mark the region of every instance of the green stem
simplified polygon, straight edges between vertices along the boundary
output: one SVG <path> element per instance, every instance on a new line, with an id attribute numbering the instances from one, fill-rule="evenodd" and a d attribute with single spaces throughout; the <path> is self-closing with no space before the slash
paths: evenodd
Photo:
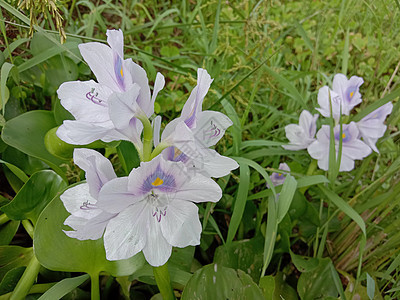
<path id="1" fill-rule="evenodd" d="M 158 267 L 153 267 L 153 273 L 155 277 L 156 282 L 162 296 L 163 300 L 174 300 L 176 299 L 170 282 L 170 275 L 168 269 L 167 262 L 163 265 Z"/>
<path id="2" fill-rule="evenodd" d="M 151 154 L 150 159 L 151 160 L 157 156 L 165 149 L 169 147 L 171 145 L 166 144 L 161 142 L 161 143 L 158 144 L 156 148 L 155 148 Z"/>
<path id="3" fill-rule="evenodd" d="M 91 279 L 91 300 L 100 300 L 100 293 L 99 278 L 99 274 L 97 273 L 95 274 L 89 274 Z"/>
<path id="4" fill-rule="evenodd" d="M 33 236 L 34 228 L 32 224 L 29 220 L 22 220 L 22 224 L 26 231 L 33 240 Z"/>
<path id="5" fill-rule="evenodd" d="M 146 115 L 139 115 L 141 116 L 137 116 L 137 117 L 142 123 L 144 127 L 143 132 L 143 160 L 145 161 L 149 161 L 151 160 L 150 156 L 151 156 L 152 143 L 153 133 L 153 129 L 149 120 Z"/>
<path id="6" fill-rule="evenodd" d="M 6 214 L 2 214 L 1 216 L 0 214 L 0 225 L 2 225 L 6 223 L 10 220 Z"/>
<path id="7" fill-rule="evenodd" d="M 16 300 L 25 299 L 26 295 L 28 295 L 29 292 L 33 284 L 36 279 L 39 272 L 39 270 L 41 266 L 39 262 L 35 256 L 33 256 L 30 261 L 21 278 L 15 288 L 10 298 L 10 300 Z"/>

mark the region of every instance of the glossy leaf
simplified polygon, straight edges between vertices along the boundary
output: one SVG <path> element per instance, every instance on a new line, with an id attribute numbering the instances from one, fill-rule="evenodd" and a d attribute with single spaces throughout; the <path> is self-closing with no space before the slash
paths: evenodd
<path id="1" fill-rule="evenodd" d="M 88 279 L 89 279 L 89 274 L 85 274 L 80 276 L 72 278 L 66 278 L 60 281 L 53 286 L 45 293 L 38 299 L 40 300 L 47 300 L 60 299 L 67 294 L 72 291 Z"/>
<path id="2" fill-rule="evenodd" d="M 276 276 L 265 276 L 260 279 L 259 285 L 263 293 L 266 300 L 276 300 L 280 299 L 291 300 L 296 300 L 298 299 L 296 291 L 288 284 L 287 284 L 283 278 L 285 273 L 279 272 Z"/>
<path id="3" fill-rule="evenodd" d="M 64 221 L 69 215 L 59 197 L 55 197 L 52 201 L 41 214 L 35 228 L 34 237 L 34 244 L 35 254 L 40 263 L 45 267 L 54 271 L 79 272 L 85 272 L 91 274 L 97 274 L 102 271 L 107 272 L 114 276 L 126 276 L 131 274 L 143 266 L 145 261 L 142 252 L 133 257 L 128 259 L 116 261 L 110 261 L 106 260 L 104 247 L 102 238 L 94 241 L 90 240 L 82 241 L 68 237 L 62 230 L 69 230 L 68 226 L 63 225 Z"/>
<path id="4" fill-rule="evenodd" d="M 36 111 L 31 111 L 18 116 L 8 121 L 4 127 L 2 133 L 2 139 L 9 145 L 27 154 L 40 159 L 47 163 L 52 168 L 61 176 L 65 177 L 64 173 L 58 166 L 63 163 L 63 161 L 55 157 L 48 152 L 45 146 L 44 141 L 45 134 L 52 128 L 56 126 L 53 113 L 49 111 L 42 111 L 38 110 Z"/>
<path id="5" fill-rule="evenodd" d="M 66 184 L 61 177 L 51 170 L 43 170 L 33 174 L 11 202 L 0 209 L 6 213 L 9 218 L 16 220 L 30 219 L 35 224 L 41 212 L 46 206 L 61 190 L 65 189 Z"/>
<path id="6" fill-rule="evenodd" d="M 10 243 L 18 229 L 20 224 L 20 221 L 16 221 L 12 220 L 4 224 L 0 227 L 0 246 L 7 245 Z"/>
<path id="7" fill-rule="evenodd" d="M 277 220 L 278 224 L 280 223 L 287 213 L 292 202 L 293 198 L 295 192 L 297 187 L 297 183 L 293 176 L 289 174 L 287 174 L 286 178 L 282 187 L 281 193 L 280 194 L 278 198 L 277 209 Z"/>
<path id="8" fill-rule="evenodd" d="M 0 246 L 0 280 L 2 280 L 5 274 L 11 270 L 15 268 L 23 266 L 27 266 L 31 259 L 33 255 L 32 248 L 26 248 L 18 246 Z"/>
<path id="9" fill-rule="evenodd" d="M 206 266 L 195 272 L 183 291 L 181 300 L 196 299 L 200 300 L 205 299 L 227 299 L 234 300 L 245 299 L 260 300 L 264 299 L 263 295 L 259 287 L 252 281 L 251 277 L 240 270 L 236 270 L 229 268 L 227 268 L 217 264 L 211 264 Z"/>
<path id="10" fill-rule="evenodd" d="M 7 272 L 4 276 L 0 283 L 0 295 L 2 295 L 13 291 L 19 280 L 24 272 L 25 268 L 24 266 L 20 266 L 12 269 Z"/>

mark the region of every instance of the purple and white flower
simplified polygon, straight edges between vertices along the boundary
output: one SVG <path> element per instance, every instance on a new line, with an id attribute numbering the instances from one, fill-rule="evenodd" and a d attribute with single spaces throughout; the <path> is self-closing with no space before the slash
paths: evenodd
<path id="1" fill-rule="evenodd" d="M 286 178 L 286 174 L 281 172 L 273 172 L 270 177 L 271 180 L 274 186 L 277 186 L 283 184 Z M 278 169 L 290 172 L 290 170 L 289 166 L 285 163 L 280 163 Z"/>
<path id="2" fill-rule="evenodd" d="M 134 117 L 138 114 L 143 114 L 149 117 L 154 113 L 154 104 L 155 98 L 164 85 L 164 78 L 161 74 L 157 74 L 153 95 L 151 96 L 146 71 L 131 60 L 123 58 L 123 34 L 121 30 L 107 30 L 107 41 L 110 46 L 101 43 L 93 42 L 79 45 L 80 52 L 97 78 L 98 83 L 92 80 L 84 82 L 78 81 L 63 83 L 57 91 L 62 104 L 77 120 L 66 120 L 57 131 L 57 135 L 66 142 L 72 144 L 87 144 L 99 139 L 108 142 L 121 139 L 130 140 L 136 144 L 140 135 L 142 128 Z M 122 106 L 129 105 L 130 110 L 135 111 L 128 123 L 123 123 L 117 118 L 110 116 L 110 105 L 113 105 L 113 115 L 117 114 Z M 110 97 L 116 92 L 117 96 Z M 126 100 L 122 104 L 120 99 Z"/>
<path id="3" fill-rule="evenodd" d="M 362 102 L 361 95 L 359 91 L 359 87 L 363 84 L 363 80 L 361 77 L 353 76 L 348 80 L 346 76 L 342 74 L 335 74 L 333 82 L 333 90 L 331 90 L 326 86 L 321 88 L 318 93 L 318 103 L 320 106 L 320 108 L 315 108 L 325 117 L 330 117 L 332 116 L 335 120 L 339 120 L 341 114 L 349 115 L 351 110 L 357 105 Z M 332 114 L 331 111 L 331 105 L 332 107 Z"/>
<path id="4" fill-rule="evenodd" d="M 206 70 L 198 68 L 198 76 L 197 85 L 192 91 L 182 110 L 181 116 L 168 124 L 164 130 L 161 137 L 161 142 L 172 146 L 163 151 L 164 158 L 173 161 L 182 161 L 191 169 L 195 171 L 200 172 L 207 176 L 214 177 L 221 177 L 227 175 L 232 170 L 237 168 L 238 164 L 233 159 L 220 155 L 214 150 L 209 148 L 216 144 L 223 136 L 227 128 L 233 124 L 231 120 L 223 113 L 212 111 L 202 111 L 202 104 L 205 97 L 213 80 Z M 193 142 L 177 144 L 175 140 L 181 136 L 183 127 L 189 129 L 193 138 Z"/>
<path id="5" fill-rule="evenodd" d="M 222 192 L 218 184 L 211 179 L 200 174 L 188 174 L 187 169 L 182 162 L 167 161 L 160 155 L 150 161 L 141 163 L 140 167 L 132 170 L 128 177 L 117 178 L 105 184 L 101 190 L 97 204 L 99 208 L 111 214 L 119 214 L 108 222 L 104 236 L 104 242 L 107 260 L 116 260 L 129 258 L 142 250 L 147 261 L 153 266 L 160 266 L 167 262 L 171 254 L 172 247 L 185 247 L 189 245 L 196 245 L 200 243 L 201 226 L 198 216 L 198 208 L 194 203 L 209 201 L 216 202 L 221 198 Z"/>
<path id="6" fill-rule="evenodd" d="M 372 148 L 375 152 L 379 153 L 379 152 L 376 146 L 376 142 L 383 136 L 387 128 L 384 122 L 387 116 L 391 113 L 393 108 L 393 103 L 389 102 L 372 112 L 356 123 L 360 133 L 360 136 L 368 146 Z"/>
<path id="7" fill-rule="evenodd" d="M 290 143 L 289 145 L 284 145 L 283 148 L 290 150 L 298 150 L 305 149 L 315 140 L 316 128 L 316 121 L 319 115 L 318 114 L 312 115 L 307 110 L 303 110 L 300 116 L 299 121 L 299 125 L 295 124 L 290 124 L 285 127 L 286 136 Z"/>
<path id="8" fill-rule="evenodd" d="M 372 152 L 370 147 L 358 138 L 359 136 L 359 132 L 356 123 L 352 122 L 349 124 L 342 124 L 342 135 L 340 138 L 340 128 L 338 124 L 334 129 L 335 144 L 336 160 L 338 156 L 340 139 L 342 139 L 342 152 L 339 171 L 351 171 L 354 167 L 354 160 L 360 160 L 367 156 Z M 318 160 L 319 169 L 328 170 L 329 166 L 330 131 L 330 127 L 327 125 L 322 125 L 321 129 L 317 133 L 317 140 L 312 143 L 307 149 L 311 157 Z"/>
<path id="9" fill-rule="evenodd" d="M 110 219 L 116 216 L 116 214 L 104 211 L 97 206 L 97 201 L 100 190 L 105 183 L 117 177 L 109 160 L 96 151 L 88 149 L 74 149 L 74 162 L 82 169 L 86 172 L 86 183 L 77 185 L 66 190 L 60 197 L 66 209 L 71 215 L 65 220 L 64 224 L 72 228 L 74 231 L 64 231 L 69 237 L 81 240 L 95 240 L 101 238 L 105 228 Z"/>

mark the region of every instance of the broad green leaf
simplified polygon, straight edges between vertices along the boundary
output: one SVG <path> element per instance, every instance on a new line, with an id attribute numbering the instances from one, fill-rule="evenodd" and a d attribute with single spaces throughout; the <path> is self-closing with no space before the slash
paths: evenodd
<path id="1" fill-rule="evenodd" d="M 33 255 L 32 248 L 26 248 L 18 246 L 0 246 L 0 280 L 2 280 L 5 274 L 9 271 L 15 268 L 28 265 Z"/>
<path id="2" fill-rule="evenodd" d="M 366 274 L 367 278 L 367 294 L 370 300 L 374 299 L 375 291 L 375 281 L 368 273 Z"/>
<path id="3" fill-rule="evenodd" d="M 268 215 L 266 228 L 265 237 L 263 256 L 264 262 L 262 271 L 261 276 L 264 276 L 267 268 L 270 262 L 272 257 L 276 239 L 278 227 L 277 216 L 277 209 L 274 195 L 268 198 Z"/>
<path id="4" fill-rule="evenodd" d="M 35 225 L 41 212 L 52 199 L 59 194 L 61 190 L 65 189 L 66 184 L 61 177 L 51 170 L 43 170 L 33 174 L 21 189 L 10 203 L 2 207 L 1 210 L 6 213 L 9 218 L 16 220 L 30 219 Z"/>
<path id="5" fill-rule="evenodd" d="M 38 171 L 45 170 L 49 169 L 49 166 L 41 160 L 37 158 L 28 155 L 22 152 L 17 149 L 10 146 L 8 146 L 5 150 L 2 155 L 3 160 L 14 165 L 19 168 L 27 175 L 31 175 Z M 27 180 L 23 180 L 25 177 L 18 176 L 22 181 L 26 182 L 30 178 L 26 177 Z M 17 175 L 14 171 L 13 174 Z"/>
<path id="6" fill-rule="evenodd" d="M 19 221 L 10 220 L 10 221 L 0 226 L 0 246 L 7 245 L 10 243 L 17 231 L 19 227 L 20 223 Z"/>
<path id="7" fill-rule="evenodd" d="M 61 176 L 65 179 L 65 174 L 58 166 L 63 163 L 63 161 L 55 157 L 48 152 L 45 146 L 44 141 L 45 134 L 51 129 L 56 126 L 53 113 L 49 111 L 43 111 L 37 110 L 35 111 L 31 111 L 20 115 L 8 121 L 3 128 L 1 136 L 5 143 L 31 156 L 41 159 L 57 172 Z"/>
<path id="8" fill-rule="evenodd" d="M 265 276 L 260 279 L 259 285 L 263 292 L 264 296 L 266 300 L 279 300 L 283 299 L 288 300 L 296 300 L 298 299 L 296 291 L 289 285 L 285 281 L 283 278 L 285 273 L 279 272 L 276 276 Z"/>
<path id="9" fill-rule="evenodd" d="M 277 207 L 277 220 L 278 224 L 280 223 L 287 213 L 292 202 L 293 198 L 295 192 L 297 187 L 297 183 L 293 176 L 289 174 L 287 174 L 280 194 L 278 198 Z"/>
<path id="10" fill-rule="evenodd" d="M 309 257 L 305 257 L 295 254 L 291 251 L 290 250 L 290 255 L 293 263 L 300 272 L 308 272 L 312 271 L 317 268 L 319 264 L 319 260 L 317 258 Z"/>
<path id="11" fill-rule="evenodd" d="M 50 129 L 45 135 L 44 140 L 45 146 L 48 152 L 54 156 L 60 159 L 64 160 L 68 160 L 72 158 L 73 157 L 73 153 L 75 146 L 67 143 L 60 139 L 56 134 L 57 131 L 59 127 L 57 127 Z"/>
<path id="12" fill-rule="evenodd" d="M 47 300 L 60 299 L 67 294 L 72 291 L 88 279 L 89 279 L 89 274 L 85 274 L 80 276 L 72 278 L 66 278 L 60 281 L 53 286 L 45 293 L 38 299 L 40 300 Z"/>
<path id="13" fill-rule="evenodd" d="M 0 163 L 2 163 L 6 165 L 14 175 L 16 175 L 21 181 L 26 182 L 29 178 L 23 171 L 14 165 L 0 159 Z"/>
<path id="14" fill-rule="evenodd" d="M 114 276 L 126 276 L 131 274 L 144 265 L 144 258 L 141 252 L 133 257 L 128 259 L 116 261 L 106 261 L 103 239 L 93 241 L 89 240 L 82 241 L 68 237 L 62 230 L 71 230 L 68 226 L 63 225 L 64 221 L 69 215 L 59 197 L 55 197 L 43 211 L 36 225 L 34 235 L 34 248 L 36 257 L 43 266 L 54 271 L 79 272 L 85 272 L 94 275 L 102 271 L 107 272 Z"/>
<path id="15" fill-rule="evenodd" d="M 227 244 L 230 244 L 234 238 L 239 227 L 244 211 L 247 199 L 249 189 L 250 179 L 250 173 L 249 166 L 245 164 L 240 164 L 240 180 L 237 194 L 229 227 L 228 231 L 227 240 Z"/>
<path id="16" fill-rule="evenodd" d="M 366 235 L 366 228 L 365 223 L 361 216 L 347 203 L 340 197 L 335 193 L 319 184 L 319 188 L 328 198 L 330 200 L 343 212 L 358 224 L 364 235 L 365 237 Z"/>
<path id="17" fill-rule="evenodd" d="M 334 283 L 334 279 L 331 272 L 331 267 L 332 263 L 329 258 L 323 258 L 319 260 L 318 267 L 313 269 L 312 271 L 302 273 L 299 278 L 297 286 L 297 290 L 299 295 L 301 299 L 305 300 L 324 299 L 328 297 L 333 297 L 338 298 L 339 293 Z"/>
<path id="18" fill-rule="evenodd" d="M 214 261 L 218 266 L 222 266 L 231 268 L 235 269 L 239 269 L 251 276 L 254 281 L 258 281 L 263 264 L 263 255 L 262 255 L 264 240 L 261 236 L 248 240 L 235 241 L 228 245 L 222 245 L 217 248 L 214 255 Z"/>
<path id="19" fill-rule="evenodd" d="M 245 299 L 260 300 L 264 299 L 260 288 L 252 281 L 251 277 L 246 274 L 242 271 L 224 267 L 217 264 L 209 264 L 194 273 L 192 277 L 186 285 L 182 295 L 182 300 L 187 300 L 196 299 L 200 300 L 205 299 L 227 299 L 234 300 Z"/>

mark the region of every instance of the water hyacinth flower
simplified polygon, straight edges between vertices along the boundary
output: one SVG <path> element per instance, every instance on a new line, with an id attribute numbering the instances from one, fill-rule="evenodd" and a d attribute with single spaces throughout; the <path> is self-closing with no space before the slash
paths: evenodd
<path id="1" fill-rule="evenodd" d="M 340 129 L 339 125 L 335 126 L 334 130 L 336 158 L 338 157 L 340 138 L 342 139 L 342 153 L 339 171 L 351 171 L 354 167 L 354 160 L 360 160 L 367 156 L 372 152 L 369 146 L 359 139 L 359 132 L 356 123 L 352 122 L 349 124 L 342 124 L 342 136 L 340 137 Z M 319 169 L 328 170 L 329 166 L 330 131 L 330 126 L 326 125 L 322 125 L 321 129 L 317 133 L 317 140 L 312 143 L 307 149 L 311 157 L 318 160 Z"/>
<path id="2" fill-rule="evenodd" d="M 69 237 L 81 240 L 95 240 L 101 238 L 104 232 L 105 227 L 110 219 L 116 216 L 116 214 L 107 212 L 97 207 L 97 201 L 100 190 L 105 183 L 117 177 L 109 160 L 96 151 L 88 149 L 74 149 L 74 162 L 82 169 L 86 172 L 86 183 L 77 185 L 66 190 L 60 197 L 66 209 L 71 215 L 65 220 L 64 224 L 72 228 L 74 231 L 64 231 Z"/>
<path id="3" fill-rule="evenodd" d="M 104 243 L 107 260 L 116 260 L 128 258 L 141 251 L 151 266 L 160 266 L 165 264 L 171 255 L 172 247 L 185 247 L 189 245 L 198 245 L 200 241 L 201 226 L 198 215 L 198 208 L 193 202 L 197 203 L 207 201 L 216 202 L 222 197 L 222 192 L 218 184 L 211 179 L 200 174 L 189 174 L 183 162 L 174 162 L 165 160 L 161 155 L 159 155 L 149 162 L 142 162 L 138 168 L 132 170 L 128 177 L 117 178 L 106 183 L 101 190 L 97 204 L 99 208 L 111 214 L 119 214 L 108 222 L 104 236 Z"/>
<path id="4" fill-rule="evenodd" d="M 389 102 L 372 112 L 356 123 L 358 130 L 359 128 L 360 135 L 366 144 L 370 147 L 376 152 L 379 153 L 378 148 L 377 150 L 376 144 L 377 140 L 383 136 L 387 128 L 384 122 L 387 116 L 391 113 L 393 108 L 393 103 Z"/>
<path id="5" fill-rule="evenodd" d="M 286 178 L 286 174 L 284 173 L 278 172 L 273 172 L 270 177 L 271 180 L 274 186 L 277 186 L 283 184 Z M 290 172 L 290 170 L 289 166 L 285 163 L 280 163 L 278 169 L 283 170 Z"/>
<path id="6" fill-rule="evenodd" d="M 318 118 L 318 114 L 312 115 L 307 110 L 303 110 L 300 116 L 299 121 L 299 125 L 295 124 L 290 124 L 285 127 L 286 136 L 291 144 L 281 146 L 285 149 L 290 150 L 298 150 L 305 149 L 315 140 L 316 128 L 316 121 Z"/>
<path id="7" fill-rule="evenodd" d="M 121 30 L 107 30 L 107 41 L 110 46 L 101 43 L 93 42 L 79 45 L 80 52 L 96 77 L 98 82 L 92 80 L 83 82 L 77 81 L 63 83 L 57 92 L 63 106 L 74 116 L 76 120 L 66 120 L 57 131 L 58 137 L 69 144 L 87 144 L 99 139 L 107 142 L 125 139 L 136 143 L 142 127 L 136 124 L 136 120 L 133 120 L 125 126 L 130 126 L 137 132 L 127 134 L 128 129 L 124 130 L 116 120 L 111 120 L 109 112 L 110 96 L 114 93 L 126 93 L 125 98 L 129 105 L 140 108 L 135 110 L 149 117 L 154 113 L 154 103 L 156 95 L 164 87 L 164 78 L 161 74 L 157 74 L 153 94 L 151 98 L 146 71 L 131 60 L 123 58 L 123 34 Z M 136 97 L 127 99 L 132 96 Z"/>
<path id="8" fill-rule="evenodd" d="M 341 114 L 349 115 L 351 110 L 357 105 L 362 102 L 361 95 L 359 91 L 359 87 L 363 84 L 363 80 L 361 77 L 353 76 L 348 80 L 346 76 L 342 74 L 335 74 L 333 82 L 333 89 L 331 90 L 326 86 L 322 87 L 319 91 L 318 96 L 318 103 L 320 106 L 320 108 L 315 108 L 325 117 L 331 117 L 331 109 L 330 105 L 332 105 L 332 116 L 335 120 L 339 120 Z"/>
<path id="9" fill-rule="evenodd" d="M 223 136 L 227 128 L 233 124 L 231 120 L 223 113 L 212 111 L 202 111 L 202 104 L 205 97 L 213 80 L 206 70 L 199 68 L 197 74 L 198 74 L 197 85 L 192 91 L 182 110 L 181 116 L 175 119 L 167 125 L 162 134 L 161 139 L 162 143 L 172 145 L 163 152 L 165 158 L 172 161 L 182 161 L 190 168 L 195 171 L 211 177 L 221 177 L 227 175 L 232 170 L 237 168 L 238 164 L 233 159 L 220 155 L 214 150 L 209 148 L 216 144 Z M 179 126 L 188 128 L 193 136 L 194 143 L 186 143 L 179 145 L 173 142 L 178 137 L 182 135 L 182 131 Z"/>

